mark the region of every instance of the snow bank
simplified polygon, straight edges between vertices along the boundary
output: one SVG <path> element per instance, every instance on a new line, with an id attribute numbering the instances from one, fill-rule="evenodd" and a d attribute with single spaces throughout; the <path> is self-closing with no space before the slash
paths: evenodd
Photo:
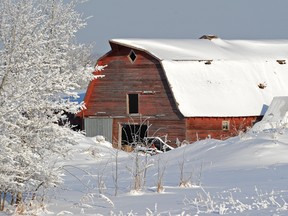
<path id="1" fill-rule="evenodd" d="M 48 208 L 54 215 L 71 212 L 75 215 L 142 215 L 186 215 L 218 214 L 222 212 L 240 215 L 286 215 L 287 205 L 285 201 L 287 197 L 288 161 L 288 132 L 284 130 L 281 134 L 270 132 L 252 132 L 223 141 L 208 139 L 184 146 L 156 156 L 140 156 L 139 161 L 141 165 L 149 165 L 146 175 L 145 188 L 135 194 L 131 187 L 133 178 L 130 173 L 135 167 L 135 154 L 120 151 L 118 165 L 118 195 L 114 197 L 115 187 L 115 150 L 101 144 L 102 138 L 79 137 L 79 145 L 74 147 L 76 151 L 73 160 L 67 162 L 64 190 L 60 188 L 51 196 Z M 190 180 L 192 187 L 184 188 L 179 186 L 180 165 L 183 161 L 184 178 Z M 156 194 L 158 172 L 164 169 L 163 184 L 164 192 Z M 99 157 L 94 157 L 87 153 L 87 149 L 93 149 L 102 155 Z"/>

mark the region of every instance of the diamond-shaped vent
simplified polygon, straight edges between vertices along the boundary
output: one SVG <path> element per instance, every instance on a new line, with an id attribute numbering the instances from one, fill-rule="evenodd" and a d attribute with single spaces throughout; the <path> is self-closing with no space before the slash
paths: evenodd
<path id="1" fill-rule="evenodd" d="M 137 57 L 137 56 L 133 50 L 131 50 L 128 57 L 129 57 L 130 61 L 133 63 L 134 63 Z"/>

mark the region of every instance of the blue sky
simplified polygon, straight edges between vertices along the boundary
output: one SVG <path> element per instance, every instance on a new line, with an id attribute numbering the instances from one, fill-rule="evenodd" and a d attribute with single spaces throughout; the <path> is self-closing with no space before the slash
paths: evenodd
<path id="1" fill-rule="evenodd" d="M 77 34 L 77 41 L 86 44 L 93 43 L 95 44 L 93 52 L 103 54 L 110 50 L 108 39 L 121 38 L 198 38 L 205 34 L 214 34 L 224 39 L 288 39 L 288 0 L 184 0 L 147 0 L 143 1 L 133 0 L 89 0 L 76 8 L 85 17 L 93 16 L 87 22 L 87 27 Z"/>

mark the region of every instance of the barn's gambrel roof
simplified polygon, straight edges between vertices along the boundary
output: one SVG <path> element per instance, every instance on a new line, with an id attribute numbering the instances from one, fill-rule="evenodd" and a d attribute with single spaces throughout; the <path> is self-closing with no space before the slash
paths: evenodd
<path id="1" fill-rule="evenodd" d="M 164 70 L 176 101 L 181 112 L 186 117 L 197 117 L 252 116 L 264 115 L 267 107 L 275 96 L 288 96 L 288 40 L 229 40 L 215 39 L 211 40 L 197 39 L 188 40 L 150 39 L 114 39 L 109 42 L 114 43 L 144 51 L 152 55 L 160 61 Z"/>

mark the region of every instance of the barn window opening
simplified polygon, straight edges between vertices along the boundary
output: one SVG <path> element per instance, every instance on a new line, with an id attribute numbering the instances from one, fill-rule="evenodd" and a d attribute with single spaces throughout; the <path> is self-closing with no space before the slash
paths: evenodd
<path id="1" fill-rule="evenodd" d="M 131 62 L 134 63 L 137 57 L 137 56 L 133 50 L 131 50 L 128 56 Z"/>
<path id="2" fill-rule="evenodd" d="M 226 131 L 229 130 L 230 127 L 229 122 L 230 121 L 222 121 L 222 130 Z"/>
<path id="3" fill-rule="evenodd" d="M 121 137 L 122 137 L 121 141 L 122 145 L 128 145 L 134 147 L 140 144 L 143 144 L 144 142 L 145 137 L 147 137 L 147 134 L 148 126 L 144 124 L 134 124 L 126 123 L 128 124 L 124 124 L 120 125 L 122 126 Z"/>
<path id="4" fill-rule="evenodd" d="M 127 100 L 128 108 L 127 106 L 128 110 L 128 114 L 135 114 L 139 113 L 139 97 L 138 99 L 139 95 L 137 94 L 128 94 L 127 98 L 128 102 Z"/>

